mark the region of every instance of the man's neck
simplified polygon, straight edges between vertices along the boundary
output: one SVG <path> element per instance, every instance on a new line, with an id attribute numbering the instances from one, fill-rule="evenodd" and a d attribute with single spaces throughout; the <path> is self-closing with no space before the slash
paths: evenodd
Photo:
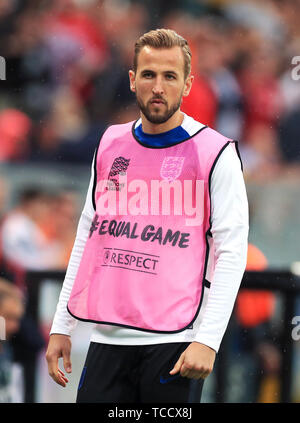
<path id="1" fill-rule="evenodd" d="M 179 109 L 169 120 L 163 123 L 159 124 L 155 124 L 151 123 L 141 112 L 141 118 L 143 131 L 144 133 L 153 134 L 157 134 L 169 131 L 181 125 L 183 121 L 184 117 L 184 115 Z"/>

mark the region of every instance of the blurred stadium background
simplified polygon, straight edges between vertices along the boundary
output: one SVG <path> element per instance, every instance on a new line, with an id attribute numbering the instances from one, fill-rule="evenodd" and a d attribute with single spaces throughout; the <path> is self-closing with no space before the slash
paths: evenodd
<path id="1" fill-rule="evenodd" d="M 128 70 L 131 66 L 135 39 L 151 28 L 168 27 L 174 29 L 188 40 L 192 48 L 195 81 L 191 94 L 183 103 L 184 111 L 227 136 L 239 140 L 250 206 L 250 229 L 248 267 L 250 285 L 241 289 L 216 369 L 205 382 L 203 402 L 300 402 L 300 341 L 289 318 L 300 315 L 299 291 L 300 227 L 300 73 L 296 68 L 300 51 L 299 0 L 107 0 L 0 0 L 0 54 L 6 61 L 6 80 L 0 81 L 0 201 L 1 235 L 0 241 L 1 277 L 19 288 L 26 300 L 26 309 L 18 330 L 11 328 L 11 335 L 0 352 L 0 401 L 25 402 L 74 402 L 82 364 L 87 350 L 91 325 L 80 324 L 73 338 L 73 370 L 67 390 L 55 385 L 48 375 L 44 356 L 50 327 L 75 234 L 90 175 L 90 165 L 95 148 L 103 131 L 108 124 L 136 119 L 138 114 L 133 96 L 129 89 Z M 283 386 L 282 374 L 289 374 L 287 385 Z"/>

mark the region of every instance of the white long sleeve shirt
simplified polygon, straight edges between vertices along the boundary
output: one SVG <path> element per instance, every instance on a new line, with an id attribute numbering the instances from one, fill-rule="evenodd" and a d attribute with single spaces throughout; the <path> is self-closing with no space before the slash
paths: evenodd
<path id="1" fill-rule="evenodd" d="M 234 150 L 229 144 L 221 154 L 214 168 L 211 179 L 211 203 L 212 217 L 210 255 L 208 261 L 207 279 L 211 282 L 210 288 L 205 287 L 202 305 L 199 313 L 191 328 L 178 333 L 168 334 L 153 333 L 104 324 L 94 324 L 90 342 L 124 345 L 141 345 L 174 342 L 191 342 L 196 341 L 211 347 L 217 352 L 229 321 L 237 294 L 246 265 L 248 240 L 248 205 L 246 191 L 240 161 Z M 90 226 L 95 212 L 92 201 L 94 177 L 94 163 L 92 163 L 90 181 L 84 207 L 79 222 L 75 240 L 50 333 L 54 333 L 70 335 L 75 328 L 78 321 L 67 312 L 67 304 L 89 233 Z M 186 115 L 182 126 L 190 132 L 198 129 Z M 212 281 L 209 277 L 210 269 L 214 262 L 214 273 Z"/>

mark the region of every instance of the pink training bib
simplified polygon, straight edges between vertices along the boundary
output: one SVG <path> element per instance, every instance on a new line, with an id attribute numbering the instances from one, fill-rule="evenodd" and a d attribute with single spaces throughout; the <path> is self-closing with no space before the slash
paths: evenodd
<path id="1" fill-rule="evenodd" d="M 96 156 L 96 185 L 94 194 L 95 214 L 68 304 L 69 313 L 80 320 L 122 326 L 147 331 L 168 333 L 182 331 L 192 324 L 199 312 L 202 300 L 208 256 L 208 238 L 211 224 L 210 177 L 218 157 L 228 143 L 233 142 L 206 126 L 192 137 L 175 145 L 161 148 L 148 148 L 135 139 L 132 130 L 134 122 L 125 124 L 112 126 L 103 135 Z"/>

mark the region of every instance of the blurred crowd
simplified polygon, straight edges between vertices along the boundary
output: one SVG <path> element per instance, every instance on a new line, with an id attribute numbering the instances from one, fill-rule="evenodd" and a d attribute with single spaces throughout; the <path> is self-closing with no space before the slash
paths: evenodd
<path id="1" fill-rule="evenodd" d="M 11 194 L 4 180 L 0 180 L 0 331 L 0 402 L 32 402 L 36 394 L 36 387 L 37 377 L 36 368 L 39 355 L 45 346 L 48 338 L 51 322 L 40 321 L 39 304 L 41 300 L 41 286 L 28 272 L 33 271 L 61 271 L 61 276 L 66 269 L 74 241 L 79 209 L 77 193 L 71 189 L 64 188 L 53 192 L 40 185 L 23 187 L 17 194 L 14 206 L 10 210 L 6 209 L 7 197 Z"/>
<path id="2" fill-rule="evenodd" d="M 280 177 L 300 176 L 300 68 L 297 76 L 297 61 L 300 57 L 300 0 L 39 0 L 0 0 L 0 54 L 6 60 L 6 81 L 1 81 L 0 114 L 0 164 L 32 164 L 41 163 L 52 166 L 59 164 L 90 165 L 96 145 L 107 125 L 137 119 L 138 111 L 134 96 L 129 89 L 128 70 L 132 67 L 134 44 L 138 37 L 150 29 L 162 27 L 172 28 L 187 39 L 192 49 L 192 72 L 195 78 L 191 93 L 183 102 L 182 110 L 201 122 L 210 126 L 228 137 L 239 141 L 246 179 L 264 181 Z M 15 334 L 14 354 L 29 371 L 35 356 L 45 343 L 45 335 L 37 328 L 26 308 L 26 288 L 23 284 L 25 270 L 62 270 L 66 268 L 75 236 L 79 210 L 79 198 L 76 192 L 67 188 L 54 192 L 38 185 L 22 187 L 11 210 L 7 211 L 7 199 L 11 194 L 6 180 L 0 176 L 0 277 L 4 278 L 0 287 L 0 316 L 5 314 L 5 304 L 15 302 L 15 325 L 6 331 L 8 337 Z M 7 378 L 1 368 L 8 356 L 0 343 L 0 394 Z M 11 281 L 20 291 L 7 292 Z"/>
<path id="3" fill-rule="evenodd" d="M 202 122 L 239 141 L 247 178 L 263 179 L 298 169 L 300 158 L 298 118 L 300 114 L 300 82 L 297 75 L 297 57 L 300 53 L 299 0 L 176 0 L 21 0 L 0 0 L 0 53 L 6 60 L 7 81 L 1 83 L 0 116 L 0 162 L 90 163 L 96 145 L 106 125 L 138 118 L 134 95 L 129 90 L 128 71 L 132 64 L 134 41 L 150 28 L 167 27 L 174 29 L 188 40 L 192 49 L 195 80 L 190 96 L 184 100 L 183 110 Z"/>

